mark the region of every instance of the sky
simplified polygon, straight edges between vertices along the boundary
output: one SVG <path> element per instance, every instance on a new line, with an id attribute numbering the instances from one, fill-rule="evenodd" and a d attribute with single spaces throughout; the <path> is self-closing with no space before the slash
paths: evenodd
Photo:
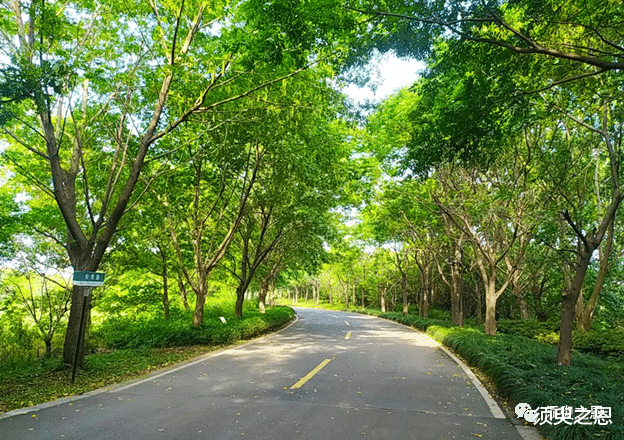
<path id="1" fill-rule="evenodd" d="M 376 104 L 381 102 L 391 95 L 397 92 L 403 88 L 411 85 L 418 79 L 420 72 L 425 68 L 425 63 L 414 59 L 397 58 L 395 54 L 390 53 L 374 55 L 366 69 L 370 79 L 367 85 L 362 87 L 352 83 L 348 83 L 342 90 L 347 96 L 353 100 L 356 105 L 362 105 L 368 101 Z"/>

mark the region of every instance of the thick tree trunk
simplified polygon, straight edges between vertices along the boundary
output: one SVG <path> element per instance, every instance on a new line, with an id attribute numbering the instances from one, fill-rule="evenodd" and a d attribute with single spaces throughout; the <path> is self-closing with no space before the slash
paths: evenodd
<path id="1" fill-rule="evenodd" d="M 234 313 L 235 318 L 242 318 L 243 316 L 243 306 L 245 294 L 246 289 L 242 280 L 238 287 L 237 286 L 236 295 L 237 295 Z"/>
<path id="2" fill-rule="evenodd" d="M 519 311 L 520 319 L 525 320 L 529 319 L 529 311 L 527 302 L 525 297 L 525 293 L 520 283 L 520 274 L 517 270 L 512 277 L 511 288 L 512 294 L 515 298 L 518 306 Z"/>
<path id="3" fill-rule="evenodd" d="M 484 327 L 484 331 L 486 335 L 494 336 L 497 332 L 496 313 L 496 309 L 498 298 L 496 292 L 495 279 L 486 286 L 485 300 L 486 304 L 485 320 Z"/>
<path id="4" fill-rule="evenodd" d="M 65 364 L 73 365 L 76 359 L 78 366 L 82 366 L 84 362 L 85 351 L 84 348 L 86 337 L 87 322 L 90 320 L 90 295 L 92 287 L 74 285 L 72 289 L 72 297 L 68 322 L 64 343 L 63 352 L 63 360 Z M 81 249 L 77 241 L 71 239 L 68 245 L 68 251 L 74 270 L 85 271 L 96 271 L 102 258 L 97 259 L 92 252 L 92 247 L 88 244 L 86 249 Z M 86 318 L 82 324 L 82 330 L 80 324 L 82 319 L 83 311 L 83 304 L 87 303 Z M 81 342 L 78 348 L 78 338 L 81 331 L 84 336 Z M 89 296 L 89 300 L 85 302 L 84 300 L 85 296 Z M 71 236 L 69 230 L 67 236 Z M 78 354 L 76 356 L 76 350 L 78 350 Z"/>
<path id="5" fill-rule="evenodd" d="M 206 292 L 200 293 L 196 292 L 196 302 L 195 309 L 193 315 L 193 326 L 197 328 L 202 326 L 203 324 L 204 309 L 206 297 L 207 296 Z"/>
<path id="6" fill-rule="evenodd" d="M 270 280 L 270 276 L 266 275 L 260 280 L 260 286 L 258 298 L 259 300 L 259 311 L 262 315 L 266 313 L 266 300 L 269 288 Z"/>
<path id="7" fill-rule="evenodd" d="M 422 291 L 422 299 L 420 304 L 419 311 L 420 316 L 426 319 L 428 319 L 428 313 L 430 298 L 429 291 L 429 287 L 428 287 Z"/>
<path id="8" fill-rule="evenodd" d="M 517 301 L 519 309 L 520 319 L 525 320 L 529 319 L 529 314 L 528 305 L 525 298 L 523 293 L 521 292 L 515 292 L 514 295 Z"/>
<path id="9" fill-rule="evenodd" d="M 544 310 L 541 303 L 541 300 L 545 291 L 547 280 L 547 275 L 543 275 L 542 279 L 538 285 L 534 284 L 531 288 L 531 292 L 534 302 L 535 309 L 536 315 L 537 320 L 541 322 L 546 322 L 548 319 L 548 314 Z"/>
<path id="10" fill-rule="evenodd" d="M 63 359 L 66 364 L 73 365 L 76 358 L 78 367 L 83 366 L 85 353 L 84 341 L 86 337 L 87 324 L 89 320 L 90 308 L 90 299 L 86 301 L 87 313 L 86 318 L 82 323 L 82 331 L 80 325 L 83 309 L 84 299 L 85 295 L 90 294 L 91 287 L 81 286 L 73 286 L 72 295 L 72 300 L 67 330 L 65 338 L 63 354 Z M 82 338 L 77 357 L 76 350 L 78 346 L 78 337 L 80 332 L 86 336 Z"/>
<path id="11" fill-rule="evenodd" d="M 593 253 L 593 248 L 590 252 L 583 250 L 578 257 L 575 266 L 575 275 L 569 288 L 565 293 L 562 299 L 562 311 L 560 329 L 560 337 L 557 358 L 557 364 L 567 366 L 571 364 L 572 348 L 572 333 L 576 304 L 582 288 L 584 279 Z"/>

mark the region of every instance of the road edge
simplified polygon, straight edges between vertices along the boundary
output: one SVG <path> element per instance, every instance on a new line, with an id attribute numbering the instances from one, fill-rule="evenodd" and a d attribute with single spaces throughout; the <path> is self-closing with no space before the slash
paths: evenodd
<path id="1" fill-rule="evenodd" d="M 404 327 L 425 337 L 434 343 L 448 355 L 451 359 L 457 363 L 464 372 L 471 380 L 487 404 L 494 418 L 501 419 L 507 419 L 516 429 L 521 437 L 525 440 L 542 440 L 547 439 L 534 427 L 526 426 L 504 407 L 502 408 L 491 395 L 487 389 L 469 367 L 447 347 L 426 333 L 414 327 L 391 320 L 354 311 L 336 311 L 339 312 L 354 313 L 375 318 L 382 319 L 402 327 Z"/>
<path id="2" fill-rule="evenodd" d="M 295 324 L 300 319 L 295 312 L 294 317 L 283 327 L 276 331 L 264 334 L 260 336 L 245 341 L 241 343 L 237 343 L 224 347 L 185 361 L 156 370 L 139 377 L 104 387 L 74 396 L 65 397 L 48 402 L 32 406 L 9 411 L 4 413 L 0 413 L 0 420 L 39 411 L 48 408 L 61 405 L 104 393 L 116 393 L 175 372 L 209 359 L 223 355 L 229 351 L 261 340 L 270 338 L 286 330 Z"/>

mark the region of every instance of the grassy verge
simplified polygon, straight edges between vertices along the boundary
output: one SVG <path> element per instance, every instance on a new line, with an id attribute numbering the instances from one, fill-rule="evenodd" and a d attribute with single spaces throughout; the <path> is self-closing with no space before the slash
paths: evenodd
<path id="1" fill-rule="evenodd" d="M 139 320 L 132 323 L 126 322 L 107 323 L 104 327 L 94 330 L 94 338 L 99 344 L 97 352 L 86 357 L 84 369 L 79 371 L 75 384 L 70 383 L 72 369 L 62 364 L 61 358 L 44 358 L 36 361 L 6 365 L 0 364 L 0 413 L 51 401 L 59 398 L 77 395 L 126 380 L 138 377 L 150 372 L 209 352 L 244 339 L 248 339 L 281 327 L 293 317 L 294 313 L 291 308 L 280 307 L 269 311 L 264 315 L 248 312 L 243 320 L 228 319 L 228 324 L 224 325 L 219 321 L 220 327 L 215 326 L 214 319 L 208 319 L 205 326 L 200 329 L 193 328 L 188 321 Z M 135 337 L 138 333 L 144 336 L 143 342 Z"/>
<path id="2" fill-rule="evenodd" d="M 406 316 L 396 313 L 383 313 L 376 311 L 367 311 L 366 313 L 392 320 L 420 329 L 447 346 L 466 360 L 469 365 L 476 367 L 488 376 L 500 395 L 510 401 L 514 406 L 519 403 L 528 403 L 533 409 L 551 406 L 576 408 L 598 406 L 611 408 L 611 424 L 603 426 L 561 423 L 557 425 L 545 423 L 537 428 L 551 440 L 587 440 L 592 439 L 613 440 L 624 439 L 624 365 L 620 362 L 582 353 L 574 352 L 572 365 L 567 367 L 556 365 L 556 346 L 527 338 L 500 333 L 493 337 L 487 336 L 479 329 L 454 327 L 447 321 L 429 320 L 410 315 Z"/>

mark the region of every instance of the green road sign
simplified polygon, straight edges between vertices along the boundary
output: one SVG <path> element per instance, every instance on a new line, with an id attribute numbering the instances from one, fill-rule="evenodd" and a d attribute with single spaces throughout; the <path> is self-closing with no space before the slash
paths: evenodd
<path id="1" fill-rule="evenodd" d="M 74 271 L 73 278 L 73 285 L 78 286 L 102 286 L 104 282 L 105 273 L 92 272 L 82 271 Z"/>

